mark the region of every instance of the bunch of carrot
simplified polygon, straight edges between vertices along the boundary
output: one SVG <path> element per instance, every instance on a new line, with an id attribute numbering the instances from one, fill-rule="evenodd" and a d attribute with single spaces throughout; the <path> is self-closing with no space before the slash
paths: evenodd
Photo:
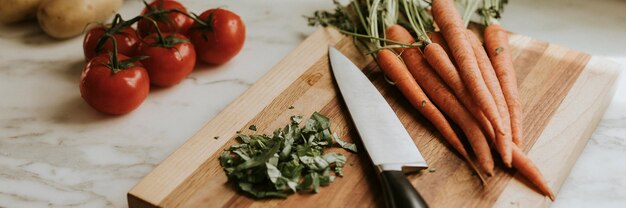
<path id="1" fill-rule="evenodd" d="M 489 176 L 493 175 L 494 163 L 491 147 L 495 148 L 505 166 L 515 168 L 539 189 L 545 195 L 554 201 L 554 195 L 538 169 L 519 147 L 523 145 L 522 134 L 522 114 L 507 32 L 500 27 L 497 20 L 502 10 L 502 0 L 483 0 L 482 9 L 478 9 L 478 1 L 465 1 L 465 10 L 462 18 L 453 0 L 432 0 L 430 6 L 415 0 L 353 0 L 346 8 L 337 3 L 335 13 L 319 12 L 309 21 L 326 26 L 334 26 L 344 33 L 353 36 L 373 54 L 381 69 L 417 110 L 434 125 L 444 138 L 477 172 L 484 183 L 481 172 Z M 487 26 L 484 32 L 484 47 L 475 33 L 467 29 L 469 18 L 477 9 L 482 16 Z M 474 165 L 459 136 L 451 126 L 452 122 L 457 124 L 465 135 L 477 159 L 479 168 Z"/>

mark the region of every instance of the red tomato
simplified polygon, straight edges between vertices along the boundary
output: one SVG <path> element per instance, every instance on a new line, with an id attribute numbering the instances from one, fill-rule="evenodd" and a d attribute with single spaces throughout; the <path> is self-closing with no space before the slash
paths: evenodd
<path id="1" fill-rule="evenodd" d="M 163 34 L 165 45 L 161 44 L 156 33 L 146 37 L 139 47 L 139 54 L 149 57 L 141 61 L 147 70 L 150 77 L 150 82 L 155 85 L 160 86 L 170 86 L 178 84 L 182 80 L 192 71 L 195 66 L 196 60 L 196 53 L 193 46 L 185 36 L 176 33 L 171 35 L 167 34 Z"/>
<path id="2" fill-rule="evenodd" d="M 165 10 L 174 9 L 178 9 L 183 12 L 188 13 L 187 9 L 180 3 L 176 1 L 172 0 L 156 0 L 149 4 L 149 7 L 145 7 L 141 14 L 142 15 L 146 15 L 156 21 L 158 26 L 162 33 L 186 33 L 193 23 L 193 19 L 185 15 L 178 12 L 174 12 L 163 14 L 150 15 L 150 13 L 157 12 Z M 139 34 L 143 37 L 147 36 L 148 34 L 156 32 L 154 25 L 148 20 L 143 19 L 138 21 L 138 28 Z"/>
<path id="3" fill-rule="evenodd" d="M 200 59 L 209 64 L 221 64 L 225 63 L 234 57 L 242 49 L 245 38 L 245 27 L 240 17 L 234 13 L 220 8 L 208 10 L 201 14 L 199 18 L 208 24 L 204 25 L 195 21 L 194 24 L 188 33 L 188 36 L 193 44 Z"/>
<path id="4" fill-rule="evenodd" d="M 101 51 L 97 52 L 95 50 L 99 40 L 109 29 L 110 25 L 105 27 L 101 26 L 96 27 L 91 29 L 87 33 L 84 38 L 83 45 L 84 54 L 87 61 L 88 61 L 97 55 L 102 53 L 106 53 L 113 50 L 113 44 L 111 39 L 107 39 Z M 137 47 L 140 39 L 137 35 L 137 31 L 129 26 L 121 31 L 115 33 L 113 36 L 116 40 L 118 49 L 118 53 L 123 54 L 127 56 L 134 56 L 136 53 Z"/>
<path id="5" fill-rule="evenodd" d="M 81 95 L 88 104 L 99 111 L 110 114 L 125 114 L 135 109 L 144 101 L 148 94 L 150 86 L 149 79 L 147 72 L 138 61 L 121 67 L 120 71 L 116 71 L 109 67 L 111 61 L 108 54 L 102 54 L 90 60 L 83 70 L 81 76 L 80 89 Z M 130 58 L 123 55 L 118 55 L 118 59 L 123 61 Z"/>

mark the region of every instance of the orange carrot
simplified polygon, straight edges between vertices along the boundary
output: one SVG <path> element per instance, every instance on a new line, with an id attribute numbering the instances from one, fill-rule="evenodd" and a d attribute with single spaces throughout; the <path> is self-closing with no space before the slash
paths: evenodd
<path id="1" fill-rule="evenodd" d="M 403 62 L 391 51 L 387 49 L 378 51 L 377 58 L 381 69 L 395 84 L 407 99 L 420 113 L 434 125 L 444 138 L 446 138 L 455 149 L 464 156 L 468 154 L 450 124 L 439 110 L 438 108 L 433 105 L 428 97 L 424 93 L 419 85 L 414 80 Z"/>
<path id="2" fill-rule="evenodd" d="M 467 91 L 461 83 L 460 78 L 458 72 L 454 71 L 452 77 L 448 77 L 448 79 L 456 78 L 456 81 L 448 80 L 448 82 L 453 83 L 458 83 L 462 85 L 458 86 L 454 86 L 457 88 L 451 88 L 457 97 L 470 112 L 479 123 L 487 135 L 488 136 L 494 138 L 495 134 L 492 126 L 487 118 L 477 105 L 473 101 L 471 97 L 467 92 Z M 452 54 L 450 52 L 448 45 L 439 32 L 428 32 L 427 34 L 429 38 L 432 42 L 438 44 L 445 51 L 449 58 L 449 60 L 453 60 Z M 451 63 L 455 64 L 454 62 Z"/>
<path id="3" fill-rule="evenodd" d="M 485 173 L 492 176 L 494 164 L 491 153 L 486 139 L 479 126 L 472 116 L 458 100 L 451 91 L 437 75 L 422 56 L 418 48 L 408 48 L 406 49 L 396 49 L 402 57 L 406 64 L 411 75 L 437 105 L 442 111 L 458 124 L 466 135 L 479 161 L 481 167 Z M 414 42 L 414 40 L 406 29 L 398 25 L 391 25 L 386 31 L 387 38 L 399 42 L 409 44 Z"/>
<path id="4" fill-rule="evenodd" d="M 520 148 L 514 145 L 512 149 L 512 162 L 513 166 L 518 170 L 518 172 L 524 176 L 540 190 L 544 195 L 549 197 L 554 202 L 555 197 L 551 189 L 538 169 L 526 155 L 522 151 Z"/>
<path id="5" fill-rule="evenodd" d="M 511 155 L 512 148 L 511 125 L 508 107 L 499 82 L 489 58 L 481 44 L 481 43 L 477 36 L 470 30 L 466 30 L 467 36 L 472 46 L 478 62 L 479 68 L 489 90 L 491 94 L 494 98 L 504 126 L 505 134 L 498 134 L 496 140 L 496 148 L 498 148 L 499 152 L 506 152 L 505 154 L 501 154 L 505 163 L 510 168 L 511 164 L 506 162 L 512 160 Z M 503 158 L 508 157 L 510 158 Z"/>
<path id="6" fill-rule="evenodd" d="M 517 82 L 511 56 L 511 50 L 508 41 L 508 33 L 502 29 L 503 28 L 496 24 L 492 24 L 487 26 L 484 32 L 484 37 L 487 54 L 488 54 L 503 91 L 504 96 L 508 106 L 510 116 L 512 136 L 513 142 L 521 146 L 523 142 L 523 128 L 522 126 L 523 116 L 518 94 Z"/>
<path id="7" fill-rule="evenodd" d="M 432 0 L 432 14 L 435 21 L 438 24 L 456 62 L 459 66 L 459 74 L 463 82 L 481 109 L 489 119 L 497 132 L 503 133 L 502 128 L 501 120 L 494 100 L 491 96 L 478 67 L 477 62 L 470 43 L 465 34 L 465 30 L 460 16 L 456 10 L 452 0 Z"/>
<path id="8" fill-rule="evenodd" d="M 440 45 L 434 42 L 424 47 L 424 57 L 432 67 L 452 90 L 457 97 L 479 122 L 487 135 L 492 138 L 495 138 L 495 134 L 492 125 L 478 105 L 474 101 L 465 87 L 457 70 L 453 63 L 448 57 L 443 55 L 445 49 Z"/>
<path id="9" fill-rule="evenodd" d="M 471 94 L 474 100 L 491 122 L 494 129 L 497 134 L 506 134 L 494 99 L 491 95 L 480 72 L 476 58 L 470 43 L 466 35 L 464 27 L 460 16 L 456 9 L 452 0 L 432 0 L 432 14 L 435 21 L 439 26 L 444 37 L 458 66 L 460 76 L 464 84 Z M 512 158 L 506 154 L 511 153 L 503 150 L 505 149 L 497 148 L 503 159 Z M 504 163 L 510 165 L 510 160 Z M 432 67 L 437 68 L 437 66 Z"/>
<path id="10" fill-rule="evenodd" d="M 477 158 L 482 169 L 489 176 L 493 175 L 494 162 L 486 139 L 479 126 L 472 116 L 458 100 L 451 91 L 436 74 L 422 57 L 421 53 L 416 49 L 405 49 L 402 54 L 403 57 L 406 57 L 408 68 L 413 77 L 423 86 L 425 91 L 443 112 L 450 117 L 453 121 L 459 125 L 465 134 L 472 148 L 476 154 Z"/>
<path id="11" fill-rule="evenodd" d="M 468 154 L 450 124 L 439 110 L 438 108 L 433 105 L 428 97 L 424 93 L 419 85 L 414 80 L 403 62 L 391 51 L 387 49 L 378 51 L 377 56 L 381 69 L 395 84 L 407 99 L 420 113 L 434 125 L 444 138 L 446 138 L 455 149 L 464 156 Z"/>
<path id="12" fill-rule="evenodd" d="M 454 60 L 454 58 L 449 48 L 447 43 L 443 37 L 440 32 L 427 32 L 427 34 L 432 43 L 436 43 L 440 45 L 448 56 L 450 60 Z"/>

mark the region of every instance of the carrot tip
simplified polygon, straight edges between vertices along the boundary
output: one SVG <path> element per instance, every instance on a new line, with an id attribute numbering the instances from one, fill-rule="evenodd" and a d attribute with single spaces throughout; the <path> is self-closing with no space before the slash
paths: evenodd
<path id="1" fill-rule="evenodd" d="M 553 193 L 549 193 L 548 197 L 549 197 L 551 201 L 555 201 L 555 197 Z"/>
<path id="2" fill-rule="evenodd" d="M 547 191 L 546 195 L 548 196 L 551 201 L 555 201 L 555 196 L 553 192 L 550 188 L 547 188 L 546 192 Z"/>
<path id="3" fill-rule="evenodd" d="M 506 133 L 501 129 L 496 129 L 496 131 L 498 134 L 505 135 Z"/>
<path id="4" fill-rule="evenodd" d="M 488 170 L 486 171 L 485 171 L 487 176 L 490 177 L 492 177 L 494 175 L 493 170 Z"/>
<path id="5" fill-rule="evenodd" d="M 508 168 L 512 168 L 512 161 L 507 161 L 509 162 L 505 161 L 504 162 L 505 166 Z"/>

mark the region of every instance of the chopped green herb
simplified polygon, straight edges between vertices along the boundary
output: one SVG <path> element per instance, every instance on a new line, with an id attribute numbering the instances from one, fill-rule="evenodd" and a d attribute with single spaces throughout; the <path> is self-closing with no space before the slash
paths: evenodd
<path id="1" fill-rule="evenodd" d="M 293 123 L 297 124 L 301 123 L 302 119 L 302 116 L 292 116 L 291 119 Z"/>
<path id="2" fill-rule="evenodd" d="M 219 139 L 219 136 L 215 136 L 214 138 L 215 140 Z"/>
<path id="3" fill-rule="evenodd" d="M 428 101 L 424 100 L 421 102 L 421 107 L 422 107 L 426 106 L 427 102 Z"/>
<path id="4" fill-rule="evenodd" d="M 436 170 L 435 168 L 430 168 L 432 169 L 428 169 L 429 173 L 433 173 L 437 171 Z"/>
<path id="5" fill-rule="evenodd" d="M 288 109 L 294 109 L 296 107 L 292 106 L 289 106 Z"/>
<path id="6" fill-rule="evenodd" d="M 322 186 L 326 186 L 333 182 L 336 176 L 342 176 L 344 166 L 347 160 L 343 154 L 331 152 L 325 154 L 324 149 L 333 145 L 333 137 L 337 144 L 352 151 L 356 151 L 356 146 L 342 140 L 330 131 L 330 120 L 326 117 L 316 112 L 308 120 L 301 129 L 299 125 L 302 120 L 302 116 L 291 116 L 291 123 L 274 131 L 272 135 L 247 135 L 238 133 L 237 139 L 239 143 L 231 146 L 221 154 L 219 161 L 231 183 L 235 184 L 239 190 L 255 198 L 280 197 L 286 197 L 290 194 L 299 191 L 311 191 L 317 193 Z M 250 130 L 256 130 L 256 127 L 251 126 Z"/>
<path id="7" fill-rule="evenodd" d="M 256 125 L 250 125 L 249 128 L 250 130 L 254 131 L 258 130 L 257 129 Z"/>
<path id="8" fill-rule="evenodd" d="M 345 149 L 356 153 L 357 152 L 357 148 L 355 144 L 353 143 L 349 143 L 345 141 L 343 141 L 340 137 L 339 138 L 335 132 L 333 135 L 336 143 L 340 146 Z"/>

